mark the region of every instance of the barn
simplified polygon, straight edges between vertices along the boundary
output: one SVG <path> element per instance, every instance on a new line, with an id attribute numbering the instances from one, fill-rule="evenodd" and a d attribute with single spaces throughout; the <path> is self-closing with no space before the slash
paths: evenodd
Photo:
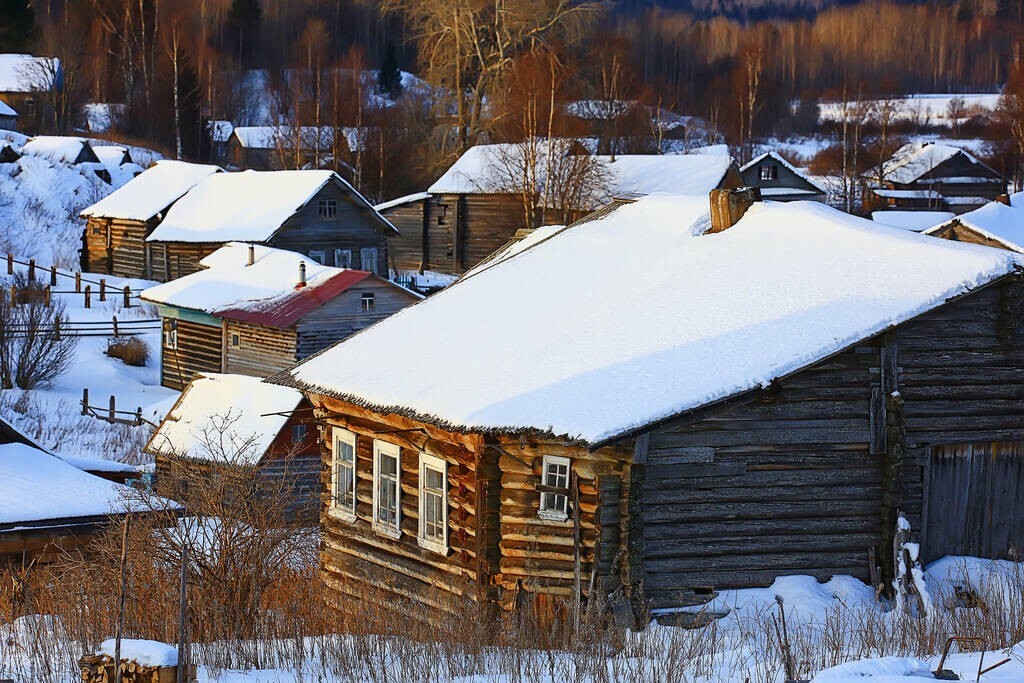
<path id="1" fill-rule="evenodd" d="M 528 604 L 549 612 L 557 601 L 602 594 L 640 615 L 705 603 L 719 589 L 770 585 L 779 575 L 809 574 L 823 580 L 841 572 L 867 580 L 892 574 L 892 550 L 898 512 L 906 517 L 926 561 L 947 554 L 1007 555 L 1024 542 L 1022 508 L 1014 507 L 1024 461 L 1024 307 L 1023 260 L 1010 252 L 938 240 L 858 219 L 815 202 L 753 202 L 751 192 L 716 192 L 710 219 L 707 197 L 650 196 L 616 206 L 522 250 L 267 381 L 303 390 L 325 434 L 322 488 L 322 574 L 340 602 L 357 599 L 459 614 L 467 603 Z"/>
<path id="2" fill-rule="evenodd" d="M 419 295 L 367 271 L 329 267 L 294 252 L 241 243 L 228 243 L 201 261 L 202 271 L 142 291 L 142 299 L 157 306 L 162 321 L 161 384 L 181 390 L 196 373 L 236 373 L 264 378 L 366 327 L 423 298 Z"/>
<path id="3" fill-rule="evenodd" d="M 369 204 L 359 192 L 333 171 L 249 171 L 208 175 L 169 209 L 165 217 L 145 240 L 151 253 L 153 279 L 168 281 L 198 271 L 201 260 L 228 242 L 243 241 L 301 253 L 322 264 L 346 268 L 355 267 L 381 275 L 388 274 L 388 239 L 398 234 L 395 228 Z"/>
<path id="4" fill-rule="evenodd" d="M 146 244 L 146 238 L 160 222 L 170 207 L 205 177 L 222 171 L 219 167 L 172 160 L 160 160 L 154 165 L 112 193 L 82 211 L 80 216 L 86 220 L 83 239 L 82 264 L 86 272 L 104 273 L 122 277 L 154 279 L 154 267 L 151 248 Z M 157 269 L 162 275 L 163 267 L 158 263 Z"/>
<path id="5" fill-rule="evenodd" d="M 192 478 L 209 476 L 216 470 L 223 470 L 222 476 L 229 477 L 231 470 L 256 468 L 265 487 L 260 490 L 282 502 L 284 518 L 306 523 L 315 522 L 319 515 L 319 485 L 321 457 L 315 430 L 309 429 L 312 415 L 308 403 L 298 390 L 263 383 L 259 378 L 233 374 L 200 373 L 189 383 L 143 450 L 154 457 L 157 490 L 170 499 L 187 487 Z"/>

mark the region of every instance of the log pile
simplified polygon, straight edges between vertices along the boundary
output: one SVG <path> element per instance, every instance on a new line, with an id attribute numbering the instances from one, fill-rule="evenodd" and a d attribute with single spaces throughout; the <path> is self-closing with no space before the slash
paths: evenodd
<path id="1" fill-rule="evenodd" d="M 177 683 L 177 666 L 151 666 L 140 664 L 134 660 L 121 659 L 121 679 L 123 683 Z M 115 676 L 115 665 L 113 657 L 105 654 L 96 654 L 92 655 L 84 655 L 79 661 L 83 683 L 113 683 Z M 195 679 L 186 672 L 185 681 L 191 681 Z"/>

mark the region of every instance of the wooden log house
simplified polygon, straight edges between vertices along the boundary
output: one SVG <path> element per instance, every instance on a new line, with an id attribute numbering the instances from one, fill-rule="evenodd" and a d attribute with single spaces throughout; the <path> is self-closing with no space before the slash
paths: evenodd
<path id="1" fill-rule="evenodd" d="M 770 151 L 757 156 L 739 169 L 744 186 L 759 188 L 763 197 L 775 201 L 787 201 L 802 200 L 825 201 L 828 193 L 824 188 L 812 181 L 775 151 Z"/>
<path id="2" fill-rule="evenodd" d="M 18 129 L 25 134 L 32 135 L 38 132 L 48 122 L 52 120 L 53 108 L 51 94 L 62 86 L 63 72 L 60 60 L 56 58 L 9 53 L 0 55 L 0 98 L 18 113 Z"/>
<path id="3" fill-rule="evenodd" d="M 519 229 L 530 227 L 524 212 L 522 194 L 517 183 L 516 158 L 523 153 L 514 144 L 477 145 L 468 150 L 424 193 L 409 196 L 378 206 L 382 213 L 395 222 L 400 234 L 391 241 L 393 270 L 414 273 L 433 272 L 458 276 L 472 268 L 508 242 Z M 705 195 L 714 188 L 739 187 L 742 183 L 738 169 L 727 155 L 621 155 L 592 157 L 607 175 L 607 187 L 594 189 L 570 219 L 597 209 L 612 197 L 663 192 Z M 573 153 L 585 154 L 585 150 L 573 148 Z M 558 221 L 553 211 L 548 221 Z"/>
<path id="4" fill-rule="evenodd" d="M 1024 254 L 1024 193 L 1016 193 L 1012 195 L 1001 195 L 994 201 L 978 209 L 952 218 L 924 231 L 924 234 L 945 239 L 1006 249 Z"/>
<path id="5" fill-rule="evenodd" d="M 154 279 L 152 251 L 146 240 L 165 215 L 170 207 L 205 177 L 221 171 L 217 166 L 195 164 L 172 160 L 160 160 L 153 166 L 109 195 L 84 210 L 80 215 L 86 222 L 82 243 L 81 264 L 86 272 L 104 273 L 121 277 Z"/>
<path id="6" fill-rule="evenodd" d="M 200 261 L 228 242 L 243 241 L 301 253 L 321 264 L 360 269 L 386 276 L 388 272 L 388 239 L 397 235 L 395 228 L 371 206 L 361 194 L 333 171 L 292 170 L 288 171 L 247 171 L 208 176 L 171 207 L 164 219 L 146 239 L 151 255 L 152 279 L 166 282 L 200 270 Z"/>
<path id="7" fill-rule="evenodd" d="M 257 468 L 262 495 L 274 497 L 284 519 L 304 523 L 316 522 L 319 517 L 319 486 L 321 459 L 315 430 L 310 428 L 312 415 L 309 403 L 297 390 L 263 383 L 259 378 L 242 375 L 201 373 L 190 382 L 144 448 L 144 452 L 154 456 L 157 491 L 171 498 L 187 489 L 191 479 L 209 477 L 219 470 L 228 482 L 232 469 L 253 467 Z"/>
<path id="8" fill-rule="evenodd" d="M 229 243 L 202 260 L 203 270 L 143 291 L 142 300 L 155 304 L 162 319 L 161 385 L 181 390 L 196 373 L 236 373 L 264 378 L 333 344 L 421 299 L 420 295 L 366 271 L 323 266 L 301 254 L 244 243 Z"/>
<path id="9" fill-rule="evenodd" d="M 1013 506 L 1024 475 L 1024 382 L 1023 262 L 1011 253 L 885 229 L 814 202 L 750 203 L 753 193 L 714 193 L 709 223 L 706 198 L 656 196 L 623 203 L 596 220 L 582 222 L 454 284 L 421 304 L 267 380 L 303 390 L 315 408 L 324 438 L 322 574 L 339 600 L 375 600 L 384 605 L 413 604 L 457 614 L 468 603 L 531 604 L 549 611 L 554 600 L 603 595 L 625 614 L 703 604 L 719 589 L 765 586 L 785 574 L 890 576 L 897 511 L 908 518 L 925 560 L 971 552 L 1003 557 L 1024 542 L 1024 512 Z M 629 257 L 639 234 L 648 248 Z M 414 337 L 417 354 L 400 351 Z"/>

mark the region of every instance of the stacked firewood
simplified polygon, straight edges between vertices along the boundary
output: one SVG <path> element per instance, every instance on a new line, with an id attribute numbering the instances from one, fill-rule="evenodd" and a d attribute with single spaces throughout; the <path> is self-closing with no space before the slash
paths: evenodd
<path id="1" fill-rule="evenodd" d="M 121 682 L 126 683 L 177 683 L 177 666 L 149 666 L 140 664 L 134 660 L 121 659 Z M 85 655 L 79 660 L 83 683 L 113 683 L 115 679 L 115 663 L 113 657 L 105 654 Z M 185 681 L 192 680 L 189 676 L 185 676 Z"/>

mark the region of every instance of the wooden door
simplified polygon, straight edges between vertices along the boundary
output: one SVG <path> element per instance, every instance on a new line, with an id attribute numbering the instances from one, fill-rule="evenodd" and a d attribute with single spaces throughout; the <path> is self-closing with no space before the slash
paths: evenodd
<path id="1" fill-rule="evenodd" d="M 923 545 L 925 562 L 948 555 L 963 555 L 991 558 L 1009 558 L 1013 553 L 1024 554 L 1024 442 L 992 442 L 984 443 L 933 446 L 926 471 Z"/>

